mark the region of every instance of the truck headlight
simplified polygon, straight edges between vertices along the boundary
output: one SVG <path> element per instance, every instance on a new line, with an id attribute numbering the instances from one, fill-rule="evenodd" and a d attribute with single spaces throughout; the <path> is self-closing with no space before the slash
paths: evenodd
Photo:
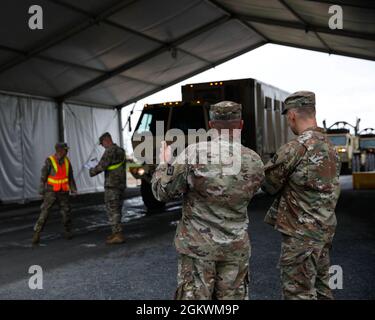
<path id="1" fill-rule="evenodd" d="M 338 152 L 343 153 L 347 151 L 347 149 L 345 148 L 338 148 Z"/>
<path id="2" fill-rule="evenodd" d="M 144 175 L 145 171 L 145 169 L 141 167 L 132 167 L 134 168 L 130 168 L 129 171 L 130 171 L 132 175 L 136 176 L 140 176 Z"/>

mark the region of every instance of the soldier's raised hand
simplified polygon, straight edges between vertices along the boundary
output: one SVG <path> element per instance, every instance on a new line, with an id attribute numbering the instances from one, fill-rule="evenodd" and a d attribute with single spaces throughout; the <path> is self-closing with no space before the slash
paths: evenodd
<path id="1" fill-rule="evenodd" d="M 172 157 L 171 152 L 171 147 L 167 145 L 168 144 L 164 141 L 162 141 L 159 155 L 159 159 L 161 164 L 168 163 L 170 163 Z"/>

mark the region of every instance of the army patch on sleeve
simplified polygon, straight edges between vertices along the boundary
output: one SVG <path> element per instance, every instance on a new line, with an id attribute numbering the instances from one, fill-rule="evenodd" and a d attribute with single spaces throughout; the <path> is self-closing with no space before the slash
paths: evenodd
<path id="1" fill-rule="evenodd" d="M 168 176 L 172 176 L 174 171 L 174 166 L 168 166 L 167 170 L 167 174 Z"/>

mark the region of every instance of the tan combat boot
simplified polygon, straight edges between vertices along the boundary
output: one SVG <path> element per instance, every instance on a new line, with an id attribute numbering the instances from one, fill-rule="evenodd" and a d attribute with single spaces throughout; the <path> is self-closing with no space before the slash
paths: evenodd
<path id="1" fill-rule="evenodd" d="M 115 233 L 108 237 L 106 241 L 106 244 L 119 244 L 124 243 L 125 240 L 123 234 L 121 233 Z"/>
<path id="2" fill-rule="evenodd" d="M 39 244 L 40 240 L 40 233 L 38 232 L 34 232 L 34 234 L 32 240 L 32 245 L 35 246 Z"/>
<path id="3" fill-rule="evenodd" d="M 110 235 L 106 238 L 106 242 L 111 241 L 111 240 L 114 236 L 116 234 L 112 234 Z"/>

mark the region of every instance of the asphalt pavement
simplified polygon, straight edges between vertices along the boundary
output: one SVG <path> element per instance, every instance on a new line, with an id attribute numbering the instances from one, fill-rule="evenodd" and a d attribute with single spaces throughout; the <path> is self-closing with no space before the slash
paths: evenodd
<path id="1" fill-rule="evenodd" d="M 124 202 L 123 213 L 124 232 L 127 240 L 124 245 L 110 246 L 105 245 L 105 238 L 110 232 L 104 206 L 91 204 L 87 206 L 83 203 L 74 205 L 74 237 L 71 241 L 63 239 L 62 234 L 63 230 L 58 211 L 53 212 L 42 235 L 41 245 L 36 248 L 31 247 L 32 227 L 38 215 L 38 208 L 29 208 L 26 214 L 21 215 L 0 213 L 0 299 L 172 299 L 176 285 L 177 256 L 173 246 L 173 240 L 176 226 L 181 214 L 181 207 L 178 202 L 170 203 L 162 213 L 147 214 L 140 196 L 135 194 Z M 351 177 L 342 177 L 342 192 L 337 209 L 338 226 L 332 249 L 332 264 L 341 266 L 343 273 L 343 289 L 334 290 L 336 299 L 375 299 L 375 212 L 374 208 L 375 190 L 363 191 L 352 191 L 351 186 Z M 250 262 L 251 278 L 250 299 L 280 299 L 279 272 L 277 265 L 280 247 L 280 235 L 263 222 L 264 214 L 272 202 L 272 198 L 263 194 L 258 194 L 249 207 L 250 226 L 249 231 L 252 244 L 252 256 Z M 32 275 L 28 273 L 31 265 L 39 265 L 43 271 L 43 289 L 29 289 L 29 280 Z"/>

